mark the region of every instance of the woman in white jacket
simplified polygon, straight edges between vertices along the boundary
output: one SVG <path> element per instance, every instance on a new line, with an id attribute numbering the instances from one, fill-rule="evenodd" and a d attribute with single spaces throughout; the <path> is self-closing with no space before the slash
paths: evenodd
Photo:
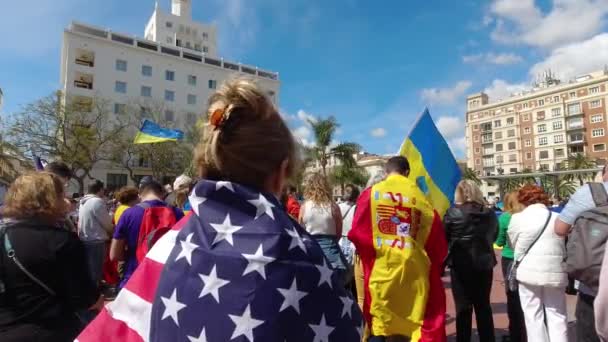
<path id="1" fill-rule="evenodd" d="M 529 341 L 540 342 L 568 342 L 565 286 L 567 285 L 567 277 L 563 262 L 565 255 L 565 243 L 563 238 L 555 234 L 553 227 L 557 214 L 551 212 L 547 207 L 550 199 L 541 187 L 534 185 L 527 185 L 518 191 L 518 200 L 527 207 L 521 212 L 513 215 L 508 230 L 508 234 L 515 253 L 515 260 L 522 260 L 517 271 L 517 279 L 519 283 L 519 292 Z M 531 243 L 541 234 L 537 242 L 530 248 Z"/>

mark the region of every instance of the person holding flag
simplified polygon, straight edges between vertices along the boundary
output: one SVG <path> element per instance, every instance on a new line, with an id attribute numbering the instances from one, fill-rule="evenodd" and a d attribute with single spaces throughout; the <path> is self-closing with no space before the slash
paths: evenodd
<path id="1" fill-rule="evenodd" d="M 304 342 L 329 341 L 353 342 L 361 340 L 362 320 L 360 311 L 351 295 L 339 286 L 338 275 L 327 262 L 320 247 L 307 232 L 285 212 L 277 199 L 288 178 L 297 167 L 297 146 L 289 129 L 264 91 L 251 81 L 239 79 L 225 83 L 209 100 L 209 123 L 205 129 L 203 141 L 195 148 L 195 163 L 201 180 L 196 184 L 189 198 L 193 212 L 180 221 L 153 246 L 114 302 L 110 303 L 78 338 L 78 342 L 101 341 L 226 341 L 271 342 L 300 341 Z"/>
<path id="2" fill-rule="evenodd" d="M 447 245 L 443 228 L 442 217 L 450 205 L 457 184 L 461 177 L 458 167 L 446 143 L 434 124 L 426 109 L 401 147 L 400 156 L 390 158 L 386 165 L 387 178 L 364 191 L 359 198 L 352 228 L 347 237 L 354 243 L 362 264 L 364 289 L 363 313 L 366 324 L 367 342 L 404 341 L 446 342 L 445 321 L 445 293 L 441 279 L 444 260 L 447 254 Z"/>

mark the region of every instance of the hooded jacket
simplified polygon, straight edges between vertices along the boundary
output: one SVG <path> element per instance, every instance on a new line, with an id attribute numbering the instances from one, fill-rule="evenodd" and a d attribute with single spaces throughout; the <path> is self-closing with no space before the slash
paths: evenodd
<path id="1" fill-rule="evenodd" d="M 78 235 L 82 241 L 108 241 L 110 238 L 113 226 L 111 217 L 103 199 L 93 194 L 88 194 L 83 197 L 80 202 L 78 229 Z"/>

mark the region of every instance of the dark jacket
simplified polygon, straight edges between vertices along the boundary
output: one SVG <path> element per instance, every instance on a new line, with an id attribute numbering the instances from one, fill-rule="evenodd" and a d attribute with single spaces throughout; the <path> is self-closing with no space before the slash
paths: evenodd
<path id="1" fill-rule="evenodd" d="M 88 275 L 85 253 L 83 245 L 75 233 L 37 222 L 22 222 L 8 223 L 7 233 L 17 258 L 25 268 L 56 293 L 55 297 L 32 280 L 6 255 L 4 237 L 0 238 L 0 272 L 6 291 L 0 295 L 0 341 L 5 342 L 19 341 L 52 342 L 72 341 L 83 326 L 74 312 L 93 306 L 99 295 L 97 288 Z"/>
<path id="2" fill-rule="evenodd" d="M 493 248 L 493 243 L 497 237 L 498 229 L 498 221 L 493 211 L 479 204 L 469 202 L 462 205 L 458 205 L 449 209 L 444 218 L 444 225 L 449 248 L 446 264 L 453 268 L 465 268 L 479 270 L 491 270 L 496 264 L 496 259 Z"/>

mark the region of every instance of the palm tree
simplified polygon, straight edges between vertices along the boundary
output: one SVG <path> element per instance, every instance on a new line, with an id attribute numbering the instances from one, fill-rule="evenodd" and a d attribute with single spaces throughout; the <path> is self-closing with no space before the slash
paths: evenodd
<path id="1" fill-rule="evenodd" d="M 549 177 L 543 182 L 543 186 L 546 192 L 555 195 L 559 198 L 564 198 L 568 197 L 576 191 L 576 184 L 572 181 L 568 180 L 567 177 L 563 177 L 557 178 L 557 183 L 555 184 L 554 178 Z"/>
<path id="2" fill-rule="evenodd" d="M 364 168 L 358 166 L 350 167 L 343 164 L 332 169 L 330 176 L 331 183 L 335 185 L 340 185 L 341 189 L 341 193 L 344 194 L 344 189 L 346 184 L 353 184 L 357 186 L 361 187 L 365 186 L 368 179 L 369 175 Z"/>
<path id="3" fill-rule="evenodd" d="M 581 153 L 577 153 L 570 156 L 567 161 L 567 170 L 574 170 L 591 169 L 596 167 L 596 163 L 588 157 Z M 595 176 L 595 172 L 583 172 L 585 173 L 571 174 L 567 175 L 566 179 L 570 181 L 577 180 L 579 181 L 580 186 L 584 185 L 584 181 L 591 178 Z"/>
<path id="4" fill-rule="evenodd" d="M 318 161 L 321 167 L 323 175 L 327 176 L 327 167 L 329 159 L 333 156 L 339 160 L 341 164 L 347 167 L 353 167 L 357 165 L 353 155 L 360 151 L 360 145 L 350 142 L 343 142 L 333 146 L 332 145 L 334 135 L 339 125 L 334 117 L 330 116 L 329 118 L 316 120 L 307 120 L 314 132 L 315 140 L 315 145 L 307 148 L 307 156 L 313 161 Z"/>
<path id="5" fill-rule="evenodd" d="M 481 181 L 478 176 L 476 172 L 472 169 L 467 167 L 464 170 L 462 178 L 466 180 L 470 180 L 474 182 L 475 184 L 479 186 L 481 183 Z"/>

